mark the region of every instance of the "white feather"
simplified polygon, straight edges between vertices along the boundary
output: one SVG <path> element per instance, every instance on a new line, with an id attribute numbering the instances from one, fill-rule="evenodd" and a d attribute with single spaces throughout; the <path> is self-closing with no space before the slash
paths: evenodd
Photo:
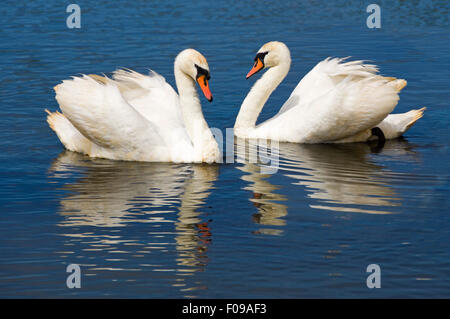
<path id="1" fill-rule="evenodd" d="M 393 115 L 384 120 L 394 109 L 399 99 L 398 93 L 406 84 L 406 80 L 384 77 L 377 74 L 378 70 L 376 66 L 359 61 L 346 62 L 346 58 L 328 58 L 318 63 L 299 83 L 276 115 L 272 118 L 259 125 L 255 125 L 257 117 L 268 97 L 288 73 L 290 66 L 290 54 L 288 48 L 280 42 L 270 42 L 261 48 L 261 52 L 269 52 L 266 58 L 272 67 L 255 84 L 242 104 L 235 126 L 235 133 L 238 137 L 247 138 L 262 138 L 288 142 L 311 143 L 363 141 L 371 137 L 370 129 L 378 125 L 385 134 L 386 138 L 395 138 L 404 133 L 417 119 L 417 113 L 423 114 L 423 110 L 414 110 L 405 114 Z M 271 56 L 271 50 L 276 53 Z"/>
<path id="2" fill-rule="evenodd" d="M 55 87 L 56 98 L 63 113 L 48 113 L 48 122 L 67 149 L 83 153 L 89 156 L 120 160 L 175 162 L 216 162 L 221 160 L 221 154 L 203 115 L 196 91 L 192 73 L 189 78 L 176 64 L 175 70 L 176 76 L 183 73 L 184 81 L 179 89 L 185 91 L 185 116 L 183 116 L 179 96 L 163 77 L 152 70 L 148 76 L 129 70 L 118 70 L 114 72 L 114 79 L 95 75 L 75 77 L 71 80 L 66 80 Z M 206 59 L 195 50 L 189 49 L 181 52 L 177 58 L 182 68 L 197 64 L 207 68 Z M 192 140 L 185 126 L 185 119 L 202 124 L 201 134 L 197 140 Z"/>

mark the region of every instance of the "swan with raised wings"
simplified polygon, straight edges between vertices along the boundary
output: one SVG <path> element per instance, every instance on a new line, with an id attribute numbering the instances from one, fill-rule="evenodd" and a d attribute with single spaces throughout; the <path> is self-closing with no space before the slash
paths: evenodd
<path id="1" fill-rule="evenodd" d="M 50 126 L 56 133 L 63 145 L 69 150 L 95 157 L 119 160 L 168 162 L 220 162 L 221 156 L 218 145 L 204 117 L 195 86 L 196 81 L 207 99 L 211 102 L 212 96 L 208 82 L 210 75 L 208 64 L 203 55 L 192 49 L 185 49 L 175 58 L 174 70 L 178 93 L 168 84 L 162 76 L 152 71 L 148 76 L 129 70 L 118 70 L 114 72 L 113 79 L 96 75 L 85 75 L 64 81 L 55 87 L 56 98 L 63 113 L 47 111 L 48 115 L 47 120 Z"/>
<path id="2" fill-rule="evenodd" d="M 284 43 L 274 41 L 267 43 L 261 47 L 256 56 L 254 66 L 247 75 L 247 79 L 264 68 L 268 68 L 267 72 L 255 83 L 243 102 L 234 127 L 235 135 L 242 138 L 256 138 L 276 140 L 281 142 L 314 143 L 362 142 L 377 138 L 382 140 L 396 138 L 406 132 L 423 114 L 424 108 L 401 114 L 391 114 L 399 99 L 398 93 L 406 84 L 406 80 L 380 76 L 376 66 L 357 61 L 345 62 L 345 59 L 329 58 L 317 64 L 300 82 L 275 116 L 256 126 L 257 118 L 268 98 L 289 72 L 291 61 L 290 51 Z"/>

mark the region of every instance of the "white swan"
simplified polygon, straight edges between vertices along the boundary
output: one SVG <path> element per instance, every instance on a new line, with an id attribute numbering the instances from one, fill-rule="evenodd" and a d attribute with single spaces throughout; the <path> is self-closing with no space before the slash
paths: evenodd
<path id="1" fill-rule="evenodd" d="M 267 99 L 288 73 L 291 62 L 290 52 L 286 45 L 280 42 L 269 42 L 262 46 L 255 58 L 255 65 L 248 74 L 247 78 L 264 68 L 270 69 L 257 81 L 243 102 L 235 123 L 234 131 L 236 136 L 243 138 L 259 138 L 277 140 L 283 142 L 312 143 L 333 142 L 360 142 L 370 140 L 375 134 L 380 139 L 390 139 L 398 137 L 408 130 L 423 114 L 424 108 L 401 114 L 390 115 L 399 100 L 398 93 L 406 84 L 405 80 L 377 75 L 378 69 L 373 65 L 363 64 L 363 61 L 344 62 L 345 59 L 327 59 L 317 64 L 300 82 L 276 115 L 272 118 L 257 126 L 256 121 Z"/>
<path id="2" fill-rule="evenodd" d="M 116 70 L 112 79 L 96 75 L 83 76 L 64 81 L 55 87 L 56 97 L 62 112 L 48 112 L 47 121 L 67 149 L 96 157 L 119 160 L 170 162 L 220 162 L 221 156 L 218 145 L 204 118 L 194 83 L 197 81 L 207 99 L 212 102 L 212 97 L 208 83 L 210 76 L 207 61 L 200 53 L 192 49 L 186 49 L 175 58 L 174 70 L 179 96 L 162 76 L 152 71 L 148 76 L 129 70 Z"/>

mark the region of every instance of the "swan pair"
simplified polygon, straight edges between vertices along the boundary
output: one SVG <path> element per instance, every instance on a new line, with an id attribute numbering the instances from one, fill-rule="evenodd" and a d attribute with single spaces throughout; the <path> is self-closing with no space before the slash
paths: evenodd
<path id="1" fill-rule="evenodd" d="M 195 84 L 199 85 L 206 98 L 211 102 L 212 96 L 208 82 L 210 78 L 209 66 L 203 55 L 192 49 L 186 49 L 175 58 L 174 71 L 178 93 L 156 72 L 145 75 L 129 70 L 116 70 L 111 78 L 95 75 L 85 75 L 64 81 L 55 87 L 56 97 L 62 112 L 48 112 L 47 121 L 67 149 L 96 157 L 121 160 L 171 162 L 220 162 L 222 158 L 218 145 L 203 115 Z M 264 68 L 269 69 L 255 84 L 243 102 L 234 127 L 235 135 L 242 138 L 256 138 L 276 140 L 282 142 L 311 143 L 336 143 L 368 141 L 376 136 L 381 140 L 399 137 L 411 127 L 423 114 L 424 108 L 401 114 L 390 115 L 399 100 L 398 93 L 406 84 L 405 80 L 380 76 L 376 67 L 359 61 L 345 62 L 345 59 L 327 59 L 317 64 L 300 82 L 275 116 L 257 126 L 256 121 L 267 99 L 288 73 L 291 61 L 289 49 L 282 42 L 269 42 L 262 46 L 255 58 L 255 64 L 248 74 L 247 79 Z"/>

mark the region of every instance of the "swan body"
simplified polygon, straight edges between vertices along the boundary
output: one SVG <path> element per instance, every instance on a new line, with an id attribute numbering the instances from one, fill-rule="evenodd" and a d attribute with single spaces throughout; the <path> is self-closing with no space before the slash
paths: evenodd
<path id="1" fill-rule="evenodd" d="M 130 70 L 116 70 L 112 79 L 96 75 L 85 75 L 64 81 L 55 87 L 56 97 L 62 112 L 48 112 L 47 120 L 50 126 L 56 133 L 63 145 L 69 150 L 86 154 L 90 156 L 118 160 L 172 162 L 218 162 L 222 158 L 217 143 L 204 118 L 195 86 L 195 78 L 209 101 L 213 99 L 208 87 L 209 69 L 206 59 L 198 52 L 192 49 L 188 49 L 181 52 L 175 60 L 174 68 L 176 81 L 179 94 L 168 84 L 162 76 L 152 71 L 147 76 Z"/>
<path id="2" fill-rule="evenodd" d="M 283 142 L 310 143 L 327 143 L 362 142 L 373 138 L 373 128 L 378 127 L 387 139 L 398 137 L 408 130 L 422 115 L 425 108 L 401 114 L 390 115 L 399 100 L 398 92 L 406 85 L 406 80 L 380 76 L 376 66 L 357 61 L 346 62 L 345 59 L 328 58 L 320 62 L 302 79 L 276 115 L 263 123 L 256 125 L 257 118 L 268 98 L 289 72 L 291 61 L 290 52 L 286 45 L 280 42 L 269 42 L 260 49 L 255 59 L 255 67 L 248 73 L 247 78 L 264 68 L 269 68 L 265 74 L 257 81 L 243 102 L 235 123 L 234 131 L 236 136 L 243 138 L 258 138 L 275 140 Z"/>

